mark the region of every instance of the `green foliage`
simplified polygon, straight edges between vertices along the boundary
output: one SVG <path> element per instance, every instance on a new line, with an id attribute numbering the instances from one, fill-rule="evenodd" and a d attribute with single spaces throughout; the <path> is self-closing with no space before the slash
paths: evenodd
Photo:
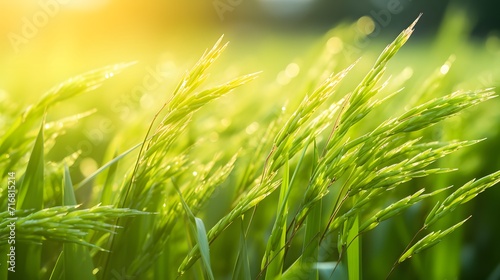
<path id="1" fill-rule="evenodd" d="M 214 86 L 208 82 L 209 70 L 227 46 L 220 38 L 181 79 L 149 123 L 140 134 L 125 134 L 135 145 L 128 147 L 109 146 L 110 160 L 78 183 L 73 184 L 74 165 L 81 155 L 80 151 L 54 159 L 46 155 L 58 145 L 57 138 L 91 113 L 78 114 L 65 119 L 47 122 L 55 104 L 93 90 L 132 64 L 120 64 L 93 71 L 69 80 L 51 90 L 35 105 L 28 107 L 17 116 L 4 114 L 10 127 L 0 139 L 0 166 L 4 180 L 12 170 L 19 170 L 20 178 L 15 224 L 18 247 L 17 260 L 28 268 L 21 275 L 26 279 L 217 279 L 223 278 L 244 279 L 264 278 L 269 279 L 321 279 L 329 277 L 356 279 L 371 277 L 363 265 L 364 244 L 361 237 L 379 229 L 383 223 L 395 222 L 412 209 L 419 213 L 414 222 L 421 226 L 411 241 L 401 238 L 408 248 L 397 247 L 400 257 L 393 256 L 394 266 L 386 265 L 382 276 L 390 276 L 401 263 L 436 244 L 463 225 L 468 218 L 450 226 L 437 223 L 444 217 L 458 220 L 453 211 L 500 181 L 500 171 L 470 181 L 449 194 L 451 188 L 431 185 L 435 178 L 441 178 L 456 170 L 456 166 L 444 166 L 441 159 L 481 141 L 436 139 L 430 131 L 449 119 L 496 96 L 492 89 L 441 91 L 447 72 L 434 71 L 419 88 L 403 96 L 400 88 L 405 82 L 385 78 L 389 63 L 410 38 L 418 18 L 383 50 L 374 64 L 359 82 L 351 76 L 360 63 L 350 64 L 335 73 L 325 60 L 311 66 L 328 72 L 327 76 L 302 77 L 302 86 L 294 86 L 292 98 L 300 100 L 296 107 L 293 101 L 279 113 L 245 114 L 245 104 L 234 104 L 236 114 L 209 107 L 237 88 L 255 92 L 251 82 L 257 78 L 256 74 L 243 75 Z M 236 126 L 216 134 L 217 141 L 206 141 L 206 131 L 196 129 L 202 114 L 226 115 Z M 8 245 L 10 214 L 7 210 L 7 191 L 0 193 L 0 248 L 3 255 Z M 440 227 L 418 240 L 419 235 L 432 226 Z M 42 249 L 52 252 L 49 259 L 43 261 Z M 217 155 L 206 151 L 212 143 L 218 150 Z M 255 129 L 245 129 L 242 121 L 249 121 Z M 394 101 L 410 104 L 402 110 Z M 423 182 L 430 185 L 430 192 L 419 186 Z M 443 64 L 450 69 L 453 58 Z M 20 275 L 8 274 L 10 280 Z M 441 203 L 433 201 L 444 196 Z M 264 103 L 273 101 L 271 95 Z"/>
<path id="2" fill-rule="evenodd" d="M 77 244 L 67 243 L 63 245 L 63 249 L 53 270 L 51 275 L 51 279 L 80 279 L 82 280 L 87 279 L 91 280 L 96 278 L 92 273 L 93 267 L 91 256 L 87 247 Z M 63 205 L 76 205 L 76 199 L 73 188 L 68 167 L 65 165 L 63 180 Z"/>

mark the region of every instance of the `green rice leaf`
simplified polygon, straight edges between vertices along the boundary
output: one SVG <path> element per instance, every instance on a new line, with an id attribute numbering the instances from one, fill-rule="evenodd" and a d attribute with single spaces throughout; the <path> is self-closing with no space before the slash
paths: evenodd
<path id="1" fill-rule="evenodd" d="M 91 256 L 87 247 L 77 244 L 73 244 L 63 244 L 63 249 L 51 275 L 51 279 L 64 279 L 87 280 L 94 280 L 96 279 L 92 272 L 94 268 Z M 72 184 L 68 167 L 65 165 L 63 180 L 63 205 L 77 205 L 77 203 Z"/>
<path id="2" fill-rule="evenodd" d="M 39 210 L 43 208 L 44 161 L 43 130 L 44 125 L 42 124 L 39 130 L 28 164 L 20 185 L 18 200 L 19 209 L 28 209 Z"/>
<path id="3" fill-rule="evenodd" d="M 194 216 L 194 215 L 184 200 L 180 191 L 176 188 L 177 191 L 180 197 L 180 200 L 189 220 L 190 226 L 194 234 L 195 234 L 198 247 L 197 247 L 200 251 L 201 258 L 204 265 L 204 269 L 207 275 L 208 279 L 214 280 L 213 272 L 212 271 L 210 261 L 210 253 L 209 244 L 204 224 L 202 220 Z"/>
<path id="4" fill-rule="evenodd" d="M 347 263 L 349 279 L 356 280 L 361 279 L 361 244 L 359 236 L 359 219 L 357 216 L 354 218 L 354 222 L 350 228 L 348 233 L 347 240 L 350 241 L 346 244 L 349 244 L 347 248 Z"/>
<path id="5" fill-rule="evenodd" d="M 252 279 L 250 270 L 249 257 L 248 259 L 249 253 L 247 246 L 244 225 L 242 218 L 241 223 L 240 234 L 240 244 L 238 254 L 233 272 L 232 279 L 250 280 Z"/>
<path id="6" fill-rule="evenodd" d="M 85 185 L 94 179 L 108 168 L 112 167 L 113 166 L 123 158 L 130 153 L 141 146 L 142 143 L 137 144 L 126 151 L 117 156 L 102 166 L 75 186 L 75 189 L 79 189 L 81 187 Z"/>
<path id="7" fill-rule="evenodd" d="M 197 242 L 199 245 L 201 257 L 204 264 L 205 269 L 208 276 L 208 279 L 213 280 L 214 278 L 210 262 L 210 254 L 209 243 L 207 237 L 207 235 L 203 221 L 199 218 L 195 217 L 196 227 L 196 234 Z"/>
<path id="8" fill-rule="evenodd" d="M 288 160 L 285 163 L 282 182 L 279 199 L 277 207 L 277 214 L 274 225 L 268 240 L 264 256 L 262 260 L 261 269 L 266 271 L 265 279 L 269 279 L 272 280 L 280 277 L 283 270 L 285 252 L 284 251 L 286 240 L 286 235 L 288 211 L 288 196 L 290 188 L 289 169 Z"/>
<path id="9" fill-rule="evenodd" d="M 43 134 L 44 124 L 41 124 L 29 161 L 20 186 L 18 200 L 18 209 L 35 210 L 41 210 L 43 207 L 44 171 L 44 138 Z M 23 279 L 38 279 L 41 266 L 41 245 L 37 244 L 33 244 L 26 242 L 20 242 L 16 247 L 16 253 L 19 257 L 16 262 L 16 266 L 21 267 L 28 267 L 31 269 L 21 269 L 15 274 Z M 16 228 L 17 232 L 21 228 L 19 218 L 16 222 Z M 19 238 L 20 234 L 18 232 L 17 237 Z"/>

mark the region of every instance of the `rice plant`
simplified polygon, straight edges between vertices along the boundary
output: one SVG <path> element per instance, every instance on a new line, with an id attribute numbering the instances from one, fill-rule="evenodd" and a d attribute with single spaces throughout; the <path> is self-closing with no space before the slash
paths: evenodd
<path id="1" fill-rule="evenodd" d="M 133 63 L 112 65 L 77 76 L 53 88 L 37 102 L 22 111 L 4 109 L 0 145 L 1 180 L 13 188 L 0 187 L 0 243 L 1 279 L 360 279 L 369 272 L 363 270 L 363 237 L 388 221 L 393 221 L 411 209 L 420 213 L 413 222 L 420 225 L 392 259 L 394 264 L 385 267 L 384 277 L 393 277 L 402 264 L 451 235 L 468 220 L 452 215 L 454 211 L 500 181 L 500 170 L 464 183 L 461 187 L 417 186 L 430 183 L 457 170 L 460 166 L 445 166 L 443 159 L 487 139 L 437 139 L 428 131 L 453 117 L 496 96 L 493 88 L 437 92 L 447 72 L 434 71 L 420 87 L 409 92 L 401 89 L 408 81 L 387 77 L 388 66 L 411 37 L 418 18 L 386 47 L 363 78 L 353 81 L 352 72 L 358 71 L 359 61 L 335 72 L 330 62 L 340 58 L 320 55 L 317 62 L 310 65 L 311 73 L 326 73 L 326 75 L 304 75 L 291 94 L 293 100 L 286 104 L 272 104 L 278 108 L 261 115 L 243 114 L 246 105 L 239 104 L 240 111 L 227 117 L 238 118 L 238 114 L 257 125 L 250 133 L 240 126 L 222 135 L 214 142 L 195 129 L 197 115 L 227 95 L 253 94 L 252 83 L 258 80 L 259 72 L 240 76 L 215 84 L 209 82 L 210 70 L 227 47 L 222 36 L 181 78 L 173 92 L 167 93 L 142 135 L 125 135 L 136 143 L 117 152 L 93 174 L 74 185 L 71 170 L 81 157 L 81 151 L 64 155 L 61 160 L 47 161 L 47 154 L 58 146 L 57 139 L 95 112 L 84 112 L 59 120 L 51 120 L 51 108 L 61 102 L 71 102 L 72 97 L 94 90 L 111 78 L 118 79 Z M 88 189 L 85 200 L 74 194 L 84 187 Z M 445 217 L 456 219 L 450 226 L 439 223 Z M 203 153 L 211 144 L 218 150 L 217 154 Z M 393 105 L 394 99 L 408 106 Z M 443 63 L 450 69 L 452 59 Z"/>

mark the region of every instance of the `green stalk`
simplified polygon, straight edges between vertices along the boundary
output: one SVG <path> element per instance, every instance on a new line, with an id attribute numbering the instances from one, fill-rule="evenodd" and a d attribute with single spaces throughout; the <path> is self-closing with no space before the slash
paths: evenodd
<path id="1" fill-rule="evenodd" d="M 434 248 L 434 252 L 425 261 L 425 263 L 429 269 L 422 271 L 425 273 L 423 277 L 429 277 L 433 279 L 458 279 L 460 275 L 460 265 L 461 245 L 463 237 L 463 232 L 459 230 L 442 241 L 440 245 Z M 464 212 L 463 208 L 457 208 L 452 214 L 444 216 L 436 223 L 435 228 L 444 228 L 448 227 L 456 222 L 456 220 L 462 218 Z M 443 188 L 454 184 L 453 179 L 456 176 L 451 176 L 451 174 L 446 174 L 435 179 L 435 189 Z M 457 132 L 461 124 L 459 119 L 456 124 L 451 124 L 448 130 L 443 130 L 445 134 L 441 137 L 451 139 L 460 137 Z M 452 158 L 444 158 L 437 162 L 438 167 L 454 166 L 458 166 L 459 162 Z M 435 204 L 446 199 L 446 193 L 439 194 L 430 201 Z"/>
<path id="2" fill-rule="evenodd" d="M 249 253 L 247 244 L 246 240 L 247 238 L 244 226 L 243 219 L 242 217 L 240 224 L 241 225 L 240 230 L 240 244 L 237 259 L 233 271 L 233 275 L 232 279 L 248 280 L 252 280 L 250 269 L 249 258 Z"/>
<path id="3" fill-rule="evenodd" d="M 359 233 L 359 216 L 356 214 L 354 222 L 348 233 L 348 237 L 347 240 L 350 241 L 346 244 L 350 244 L 347 248 L 347 257 L 348 275 L 350 280 L 357 280 L 361 279 L 361 248 Z"/>
<path id="4" fill-rule="evenodd" d="M 288 196 L 290 187 L 289 182 L 289 160 L 285 160 L 283 175 L 283 179 L 280 192 L 277 215 L 271 235 L 268 241 L 267 249 L 262 268 L 263 270 L 267 267 L 265 279 L 268 280 L 272 280 L 281 277 L 283 270 L 285 251 L 286 237 L 288 210 Z"/>
<path id="5" fill-rule="evenodd" d="M 320 241 L 321 223 L 321 214 L 322 204 L 321 199 L 318 203 L 314 203 L 310 209 L 305 221 L 305 233 L 301 259 L 300 262 L 308 277 L 308 279 L 319 279 L 319 270 L 313 267 L 318 261 L 319 245 Z M 314 163 L 312 168 L 313 172 L 317 167 L 316 163 L 317 163 L 319 154 L 318 152 L 318 148 L 314 140 L 313 147 L 313 161 Z"/>
<path id="6" fill-rule="evenodd" d="M 310 268 L 307 279 L 319 279 L 319 271 L 314 266 L 318 261 L 318 256 L 319 240 L 321 229 L 321 211 L 322 205 L 321 201 L 320 201 L 312 206 L 308 215 L 306 219 L 305 229 L 305 233 L 302 256 L 303 266 Z"/>

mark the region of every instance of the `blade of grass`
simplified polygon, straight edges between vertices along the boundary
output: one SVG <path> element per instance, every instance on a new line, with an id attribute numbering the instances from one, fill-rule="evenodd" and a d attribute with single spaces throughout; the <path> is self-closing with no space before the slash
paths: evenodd
<path id="1" fill-rule="evenodd" d="M 113 204 L 113 182 L 116 181 L 117 176 L 118 162 L 119 161 L 113 161 L 113 162 L 109 168 L 108 172 L 107 172 L 101 196 L 100 202 L 105 205 L 109 205 Z M 114 158 L 117 158 L 116 152 Z"/>
<path id="2" fill-rule="evenodd" d="M 302 251 L 302 261 L 306 262 L 305 267 L 309 266 L 314 269 L 309 270 L 308 279 L 319 279 L 319 273 L 318 269 L 313 268 L 318 262 L 320 237 L 321 225 L 321 217 L 322 203 L 320 202 L 312 206 L 308 215 L 306 218 L 304 239 Z M 314 140 L 313 151 L 313 171 L 316 167 L 315 164 L 319 156 L 318 148 Z"/>
<path id="3" fill-rule="evenodd" d="M 44 125 L 42 124 L 39 130 L 26 170 L 21 181 L 18 199 L 18 209 L 26 209 L 41 210 L 43 207 L 43 191 L 44 169 L 44 148 L 43 144 L 44 142 L 43 129 Z"/>
<path id="4" fill-rule="evenodd" d="M 87 247 L 79 244 L 67 243 L 63 245 L 63 250 L 60 255 L 51 275 L 51 280 L 60 279 L 89 280 L 95 280 L 96 278 L 92 273 L 94 268 L 91 256 Z M 63 179 L 63 206 L 77 205 L 77 203 L 68 167 L 65 165 Z"/>
<path id="5" fill-rule="evenodd" d="M 210 256 L 209 243 L 207 237 L 207 235 L 203 221 L 199 218 L 195 217 L 189 207 L 184 200 L 180 191 L 177 187 L 175 189 L 179 195 L 182 205 L 188 217 L 190 225 L 191 231 L 195 234 L 198 247 L 200 251 L 201 257 L 206 275 L 210 280 L 214 280 L 213 272 L 212 271 L 210 261 Z"/>
<path id="6" fill-rule="evenodd" d="M 42 122 L 25 172 L 20 187 L 18 199 L 18 209 L 41 210 L 43 206 L 44 169 L 44 136 L 43 132 L 44 126 L 44 122 Z M 19 244 L 16 248 L 16 254 L 18 257 L 16 262 L 16 266 L 23 268 L 29 267 L 30 269 L 22 269 L 16 270 L 16 275 L 20 279 L 37 279 L 40 277 L 41 259 L 41 245 L 24 242 L 19 242 Z"/>
<path id="7" fill-rule="evenodd" d="M 63 245 L 64 263 L 64 279 L 85 280 L 94 280 L 96 279 L 92 272 L 93 272 L 94 267 L 88 247 L 82 245 L 69 243 Z M 77 203 L 68 167 L 65 166 L 63 187 L 63 205 L 77 205 Z"/>
<path id="8" fill-rule="evenodd" d="M 308 265 L 312 268 L 309 273 L 307 279 L 319 279 L 319 271 L 314 267 L 318 262 L 319 246 L 319 242 L 321 227 L 321 217 L 322 203 L 320 202 L 312 206 L 306 219 L 304 240 L 302 252 L 302 257 L 303 261 L 307 263 L 306 266 Z"/>
<path id="9" fill-rule="evenodd" d="M 247 246 L 245 230 L 243 220 L 243 216 L 241 220 L 240 239 L 240 246 L 238 252 L 238 254 L 233 272 L 232 279 L 251 280 L 251 275 L 249 261 L 249 252 Z"/>
<path id="10" fill-rule="evenodd" d="M 267 268 L 265 278 L 267 280 L 273 280 L 281 277 L 283 269 L 285 252 L 281 249 L 285 247 L 286 237 L 288 209 L 288 201 L 287 197 L 289 193 L 290 186 L 289 185 L 289 161 L 286 159 L 283 173 L 283 177 L 278 204 L 277 213 L 274 226 L 268 241 L 266 251 L 263 260 L 261 269 L 263 270 Z"/>
<path id="11" fill-rule="evenodd" d="M 353 224 L 348 233 L 347 240 L 351 241 L 347 244 L 351 244 L 347 247 L 347 261 L 348 275 L 350 280 L 357 280 L 361 279 L 361 247 L 359 233 L 359 218 L 357 214 L 354 219 L 355 219 Z"/>
<path id="12" fill-rule="evenodd" d="M 291 266 L 289 266 L 280 279 L 281 280 L 286 280 L 305 279 L 309 279 L 310 273 L 311 275 L 311 270 L 314 269 L 313 264 L 303 259 L 303 258 L 302 254 Z"/>
<path id="13" fill-rule="evenodd" d="M 97 176 L 107 169 L 108 168 L 109 168 L 115 164 L 124 157 L 142 145 L 142 142 L 135 145 L 126 151 L 117 156 L 110 161 L 105 164 L 98 169 L 79 183 L 75 185 L 75 189 L 78 189 L 91 181 Z"/>
<path id="14" fill-rule="evenodd" d="M 63 276 L 64 274 L 64 251 L 62 251 L 59 255 L 56 262 L 54 267 L 52 270 L 49 280 L 64 280 Z"/>

